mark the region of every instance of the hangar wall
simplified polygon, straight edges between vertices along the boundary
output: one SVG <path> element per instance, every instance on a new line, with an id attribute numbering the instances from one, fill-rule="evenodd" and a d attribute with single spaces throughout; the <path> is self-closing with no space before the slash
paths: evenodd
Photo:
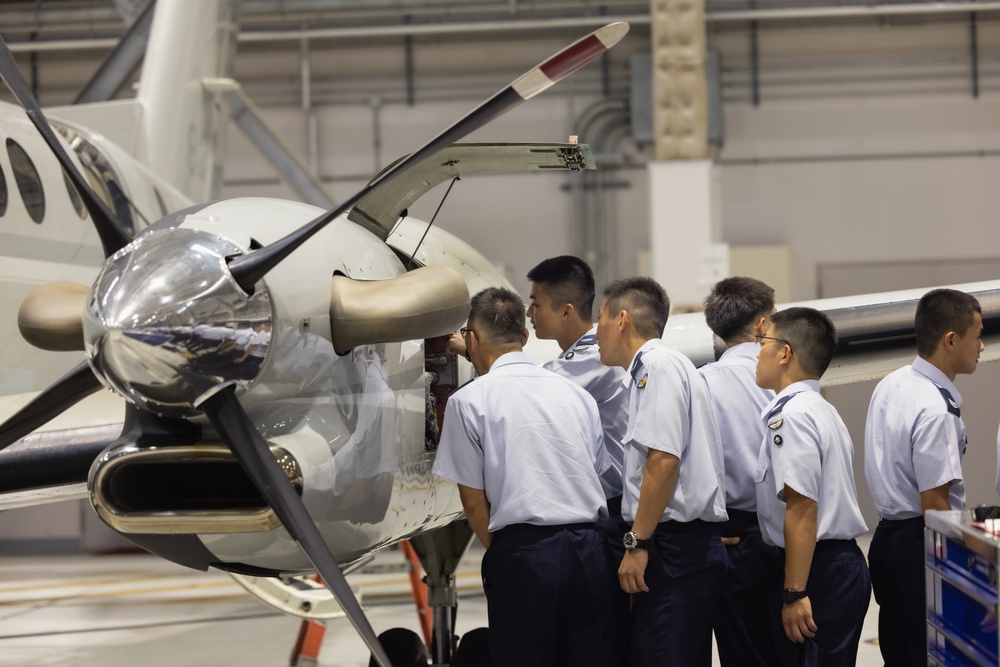
<path id="1" fill-rule="evenodd" d="M 1000 245 L 1000 186 L 1000 22 L 978 20 L 978 95 L 973 97 L 967 20 L 957 19 L 819 26 L 772 26 L 759 32 L 758 105 L 753 104 L 749 34 L 746 27 L 709 29 L 709 47 L 722 51 L 725 143 L 714 156 L 720 166 L 722 241 L 734 245 L 788 245 L 793 300 L 833 295 L 820 284 L 820 268 L 830 264 L 951 262 L 961 281 L 987 279 Z M 437 223 L 464 238 L 506 269 L 515 286 L 526 292 L 525 272 L 540 258 L 570 251 L 577 229 L 564 175 L 472 177 L 454 190 Z M 649 195 L 644 164 L 650 157 L 649 146 L 636 146 L 626 135 L 614 141 L 603 202 L 615 231 L 612 278 L 640 271 L 640 253 L 649 247 Z M 987 364 L 973 376 L 958 378 L 970 443 L 965 465 L 969 504 L 995 503 L 997 412 L 991 398 L 1000 382 L 1000 369 Z M 334 176 L 333 192 L 342 198 L 361 182 L 349 176 L 371 170 L 372 110 L 360 104 L 313 108 L 319 119 L 321 172 Z M 471 140 L 558 140 L 573 131 L 572 122 L 597 96 L 580 94 L 564 83 L 476 134 Z M 443 101 L 410 106 L 388 103 L 381 108 L 383 162 L 411 148 L 474 104 Z M 857 449 L 856 476 L 865 514 L 872 528 L 877 519 L 864 481 L 862 447 L 866 406 L 875 383 L 826 390 L 849 424 Z M 259 190 L 260 167 L 247 158 L 253 151 L 238 138 L 230 143 L 237 165 L 227 165 L 228 194 Z M 294 142 L 306 136 L 302 110 L 285 107 L 265 110 Z M 441 197 L 438 191 L 419 202 L 412 214 L 428 219 Z M 865 291 L 921 286 L 872 283 Z M 961 271 L 962 259 L 983 259 Z M 677 242 L 684 242 L 685 230 L 677 229 Z"/>

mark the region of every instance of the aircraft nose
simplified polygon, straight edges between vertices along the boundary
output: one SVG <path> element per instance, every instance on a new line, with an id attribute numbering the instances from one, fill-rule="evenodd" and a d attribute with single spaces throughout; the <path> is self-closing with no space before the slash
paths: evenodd
<path id="1" fill-rule="evenodd" d="M 206 232 L 179 228 L 164 230 L 151 229 L 108 259 L 89 296 L 84 321 L 84 337 L 89 363 L 103 383 L 143 409 L 178 417 L 191 414 L 199 404 L 220 388 L 234 384 L 244 389 L 255 379 L 264 358 L 255 357 L 257 364 L 233 363 L 240 355 L 240 340 L 253 333 L 253 325 L 271 321 L 272 314 L 267 291 L 262 288 L 249 297 L 233 282 L 226 265 L 226 256 L 241 252 L 234 244 Z"/>

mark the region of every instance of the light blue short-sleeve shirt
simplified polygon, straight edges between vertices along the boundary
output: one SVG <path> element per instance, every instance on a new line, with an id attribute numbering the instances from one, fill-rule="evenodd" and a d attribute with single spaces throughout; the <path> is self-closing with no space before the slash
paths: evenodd
<path id="1" fill-rule="evenodd" d="M 494 532 L 512 524 L 558 525 L 592 522 L 608 516 L 605 497 L 599 477 L 611 464 L 603 444 L 600 419 L 596 402 L 586 391 L 568 379 L 538 366 L 524 352 L 510 352 L 496 360 L 488 373 L 463 386 L 449 398 L 433 473 L 467 487 L 484 490 L 490 505 L 489 532 Z"/>
<path id="2" fill-rule="evenodd" d="M 704 366 L 699 369 L 709 389 L 721 437 L 724 458 L 727 507 L 745 511 L 756 511 L 755 475 L 765 428 L 760 417 L 761 412 L 774 397 L 774 391 L 759 388 L 756 383 L 756 366 L 759 347 L 754 341 L 735 345 L 726 350 L 718 361 Z"/>
<path id="3" fill-rule="evenodd" d="M 623 518 L 633 522 L 637 510 L 644 472 L 650 448 L 675 455 L 680 461 L 677 483 L 660 521 L 689 522 L 698 519 L 711 522 L 728 520 L 725 507 L 724 466 L 721 442 L 707 386 L 696 369 L 687 357 L 663 344 L 660 339 L 651 339 L 642 346 L 630 365 L 629 388 L 629 420 L 625 437 Z"/>
<path id="4" fill-rule="evenodd" d="M 604 444 L 612 464 L 602 476 L 601 480 L 608 498 L 622 495 L 623 439 L 628 420 L 628 386 L 622 383 L 628 377 L 625 370 L 616 366 L 607 366 L 601 363 L 595 327 L 560 354 L 557 358 L 546 363 L 543 367 L 573 381 L 587 391 L 597 401 L 603 432 Z"/>
<path id="5" fill-rule="evenodd" d="M 967 443 L 966 429 L 959 410 L 963 399 L 955 386 L 941 370 L 918 356 L 912 363 L 889 374 L 877 385 L 870 402 L 865 431 L 865 473 L 874 503 L 881 517 L 892 520 L 914 518 L 922 515 L 921 493 L 950 483 L 949 502 L 951 509 L 965 509 L 965 490 L 961 462 Z"/>
<path id="6" fill-rule="evenodd" d="M 834 407 L 820 395 L 818 381 L 809 380 L 794 383 L 783 390 L 770 402 L 761 415 L 765 428 L 756 477 L 758 519 L 765 542 L 784 548 L 785 485 L 817 503 L 817 540 L 836 539 L 852 539 L 868 531 L 859 507 L 853 469 L 853 445 L 847 428 Z"/>

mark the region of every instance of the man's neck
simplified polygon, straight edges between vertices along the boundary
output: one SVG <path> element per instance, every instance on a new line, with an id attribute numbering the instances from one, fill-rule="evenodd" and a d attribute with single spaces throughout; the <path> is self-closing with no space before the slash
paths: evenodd
<path id="1" fill-rule="evenodd" d="M 566 324 L 560 332 L 556 339 L 562 351 L 565 352 L 592 328 L 592 324 L 580 320 L 576 320 Z"/>
<path id="2" fill-rule="evenodd" d="M 936 351 L 935 353 L 929 357 L 920 356 L 920 358 L 932 365 L 944 374 L 953 383 L 957 374 L 952 370 L 946 359 L 943 355 Z"/>
<path id="3" fill-rule="evenodd" d="M 788 387 L 798 382 L 812 380 L 819 381 L 819 378 L 811 376 L 799 370 L 787 372 L 780 377 L 779 386 L 775 388 L 773 388 L 776 393 L 779 393 Z"/>

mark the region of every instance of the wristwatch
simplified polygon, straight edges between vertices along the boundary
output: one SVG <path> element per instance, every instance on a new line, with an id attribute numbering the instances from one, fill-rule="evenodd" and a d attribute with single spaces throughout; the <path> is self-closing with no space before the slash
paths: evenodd
<path id="1" fill-rule="evenodd" d="M 631 551 L 635 549 L 647 549 L 651 539 L 641 539 L 633 532 L 630 531 L 625 534 L 623 540 L 624 545 L 627 551 Z"/>
<path id="2" fill-rule="evenodd" d="M 782 599 L 784 604 L 791 604 L 803 598 L 807 597 L 807 592 L 803 590 L 801 591 L 790 589 L 784 589 L 782 593 Z"/>

